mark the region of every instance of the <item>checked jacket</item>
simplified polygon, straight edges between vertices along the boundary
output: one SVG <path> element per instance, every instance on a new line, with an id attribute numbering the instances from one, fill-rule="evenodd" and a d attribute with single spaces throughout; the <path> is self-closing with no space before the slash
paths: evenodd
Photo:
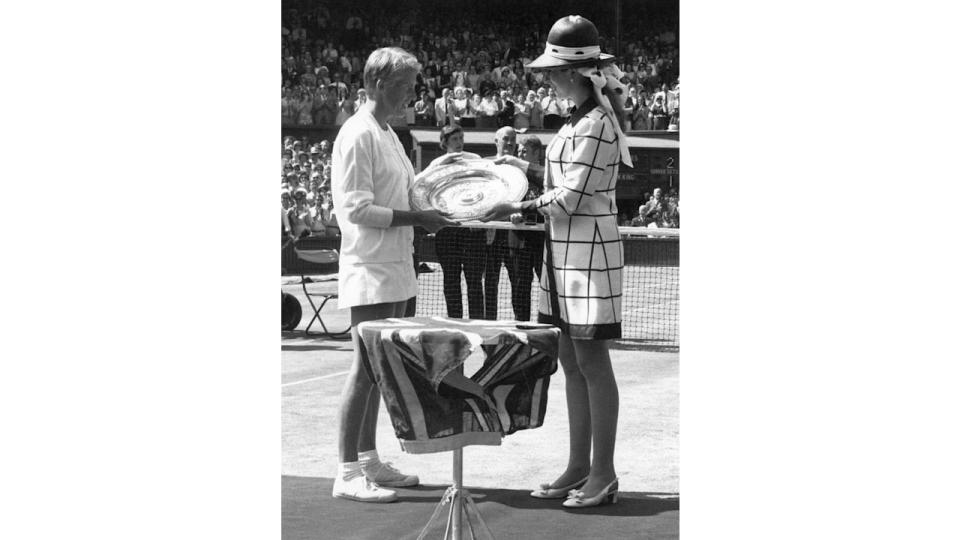
<path id="1" fill-rule="evenodd" d="M 620 159 L 619 142 L 613 118 L 591 98 L 582 104 L 560 130 L 547 148 L 544 181 L 545 193 L 536 200 L 537 211 L 546 216 L 547 239 L 539 299 L 538 321 L 554 324 L 573 339 L 609 339 L 621 337 L 621 313 L 622 279 L 624 260 L 622 243 L 617 225 L 616 184 Z"/>

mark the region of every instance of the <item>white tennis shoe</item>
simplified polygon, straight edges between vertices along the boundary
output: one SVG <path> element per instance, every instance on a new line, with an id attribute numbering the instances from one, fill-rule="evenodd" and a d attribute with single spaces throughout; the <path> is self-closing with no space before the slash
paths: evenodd
<path id="1" fill-rule="evenodd" d="M 407 487 L 419 485 L 419 478 L 415 475 L 406 475 L 391 466 L 390 462 L 384 462 L 377 460 L 362 468 L 366 478 L 377 485 L 391 487 Z"/>
<path id="2" fill-rule="evenodd" d="M 335 479 L 332 492 L 333 497 L 363 502 L 380 503 L 387 503 L 397 501 L 397 496 L 395 491 L 383 488 L 371 481 L 363 474 L 360 474 L 351 479 L 346 480 L 339 476 Z"/>

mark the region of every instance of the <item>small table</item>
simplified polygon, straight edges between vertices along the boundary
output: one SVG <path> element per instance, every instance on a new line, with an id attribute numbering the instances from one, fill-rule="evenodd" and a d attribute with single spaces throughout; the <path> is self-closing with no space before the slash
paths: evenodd
<path id="1" fill-rule="evenodd" d="M 504 436 L 519 430 L 539 427 L 543 422 L 550 376 L 556 371 L 559 329 L 550 325 L 513 321 L 496 321 L 421 317 L 370 321 L 359 324 L 365 370 L 378 385 L 403 451 L 411 453 L 453 452 L 453 485 L 447 490 L 421 534 L 421 539 L 447 503 L 451 504 L 444 538 L 462 539 L 461 517 L 465 515 L 471 536 L 475 538 L 470 516 L 471 511 L 487 534 L 492 537 L 468 491 L 462 487 L 462 447 L 469 445 L 499 445 Z M 463 372 L 463 364 L 470 359 L 483 360 L 483 366 L 467 378 Z"/>

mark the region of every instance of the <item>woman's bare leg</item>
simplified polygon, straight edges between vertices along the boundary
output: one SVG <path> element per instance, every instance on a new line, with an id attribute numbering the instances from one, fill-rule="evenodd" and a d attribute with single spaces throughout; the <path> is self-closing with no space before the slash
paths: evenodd
<path id="1" fill-rule="evenodd" d="M 397 302 L 351 307 L 351 333 L 354 349 L 354 358 L 341 395 L 341 407 L 339 415 L 340 425 L 338 439 L 339 458 L 341 463 L 356 462 L 358 452 L 375 449 L 376 425 L 380 399 L 378 390 L 367 374 L 363 367 L 361 354 L 362 344 L 357 327 L 362 322 L 393 317 L 402 316 L 406 302 Z"/>
<path id="2" fill-rule="evenodd" d="M 556 488 L 570 485 L 584 478 L 590 470 L 591 434 L 591 423 L 590 404 L 587 384 L 580 370 L 575 354 L 575 350 L 568 335 L 561 335 L 559 343 L 559 361 L 564 372 L 569 430 L 569 455 L 566 470 L 550 486 Z"/>
<path id="3" fill-rule="evenodd" d="M 572 340 L 580 370 L 586 382 L 589 399 L 590 422 L 593 447 L 593 457 L 588 483 L 581 489 L 588 497 L 594 495 L 615 479 L 614 455 L 618 421 L 619 397 L 617 385 L 610 360 L 608 345 L 606 341 Z"/>

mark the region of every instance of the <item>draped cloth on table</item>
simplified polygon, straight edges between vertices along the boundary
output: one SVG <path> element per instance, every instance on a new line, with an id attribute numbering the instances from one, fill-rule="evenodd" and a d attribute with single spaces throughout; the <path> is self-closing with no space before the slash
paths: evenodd
<path id="1" fill-rule="evenodd" d="M 517 321 L 476 321 L 435 317 L 431 318 L 389 319 L 362 323 L 359 328 L 366 354 L 364 363 L 369 375 L 376 381 L 391 418 L 395 433 L 404 451 L 415 454 L 448 451 L 470 445 L 499 445 L 503 436 L 522 430 L 541 426 L 544 419 L 550 375 L 556 371 L 559 329 L 552 327 L 517 329 Z M 483 362 L 482 367 L 468 377 L 476 384 L 476 393 L 449 384 L 448 377 L 468 360 L 475 358 Z"/>

